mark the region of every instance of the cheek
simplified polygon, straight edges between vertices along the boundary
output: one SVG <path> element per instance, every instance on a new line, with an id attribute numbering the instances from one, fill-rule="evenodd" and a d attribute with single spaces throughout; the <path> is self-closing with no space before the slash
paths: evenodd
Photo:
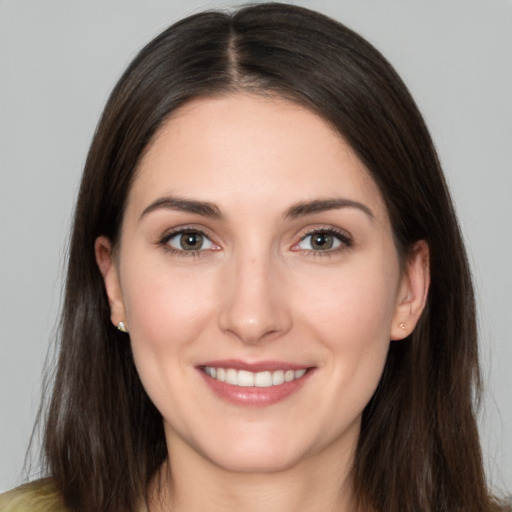
<path id="1" fill-rule="evenodd" d="M 315 339 L 322 345 L 324 357 L 322 364 L 323 368 L 330 377 L 332 385 L 324 386 L 323 391 L 325 396 L 323 414 L 331 418 L 327 434 L 336 435 L 337 430 L 348 428 L 353 421 L 357 421 L 376 390 L 387 358 L 390 340 L 390 328 L 394 307 L 396 279 L 381 279 L 368 266 L 364 272 L 353 272 L 349 275 L 340 274 L 326 285 L 322 293 L 310 294 L 308 304 L 302 303 L 302 330 L 309 334 L 308 338 Z M 322 409 L 322 404 L 318 403 L 318 409 Z"/>
<path id="2" fill-rule="evenodd" d="M 302 280 L 302 288 L 296 291 L 296 295 L 299 299 L 303 318 L 316 322 L 317 326 L 329 332 L 336 332 L 341 339 L 366 339 L 370 341 L 383 336 L 389 340 L 391 321 L 395 309 L 398 280 L 399 276 L 398 263 L 373 257 L 370 261 L 362 261 L 357 264 L 334 270 L 325 276 L 313 275 L 307 280 Z"/>
<path id="3" fill-rule="evenodd" d="M 398 262 L 389 258 L 378 257 L 365 260 L 330 273 L 327 279 L 311 279 L 309 284 L 322 282 L 323 286 L 304 286 L 302 290 L 298 290 L 296 296 L 304 298 L 297 305 L 303 328 L 322 343 L 328 355 L 326 365 L 330 366 L 342 386 L 348 386 L 358 390 L 369 399 L 379 380 L 386 359 L 390 341 L 391 325 L 395 308 L 399 269 Z"/>
<path id="4" fill-rule="evenodd" d="M 200 280 L 191 278 L 190 272 L 176 272 L 170 273 L 168 268 L 156 265 L 140 270 L 125 273 L 131 277 L 123 285 L 125 306 L 135 356 L 144 356 L 148 353 L 152 353 L 158 359 L 177 354 L 186 346 L 198 339 L 208 320 L 214 313 L 213 305 L 215 304 L 211 293 L 212 287 L 204 276 Z"/>
<path id="5" fill-rule="evenodd" d="M 186 398 L 190 393 L 188 387 L 194 367 L 190 358 L 198 339 L 205 339 L 204 331 L 212 319 L 214 302 L 211 296 L 213 286 L 209 285 L 204 275 L 202 279 L 191 279 L 191 272 L 170 272 L 168 267 L 158 264 L 124 273 L 128 277 L 123 284 L 123 289 L 127 319 L 129 323 L 130 337 L 135 365 L 144 388 L 157 408 L 163 416 L 177 426 L 182 426 L 183 416 L 189 414 Z"/>

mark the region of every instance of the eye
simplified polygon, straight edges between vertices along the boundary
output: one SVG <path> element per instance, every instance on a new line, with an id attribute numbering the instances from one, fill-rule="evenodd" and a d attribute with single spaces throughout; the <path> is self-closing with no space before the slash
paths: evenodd
<path id="1" fill-rule="evenodd" d="M 212 249 L 216 249 L 217 247 L 205 234 L 195 230 L 180 230 L 182 231 L 172 233 L 163 241 L 165 243 L 174 249 L 180 251 L 195 252 Z"/>
<path id="2" fill-rule="evenodd" d="M 325 252 L 343 248 L 351 245 L 350 237 L 340 232 L 330 229 L 322 229 L 320 230 L 316 230 L 305 235 L 292 249 L 295 250 L 301 250 L 319 252 Z"/>

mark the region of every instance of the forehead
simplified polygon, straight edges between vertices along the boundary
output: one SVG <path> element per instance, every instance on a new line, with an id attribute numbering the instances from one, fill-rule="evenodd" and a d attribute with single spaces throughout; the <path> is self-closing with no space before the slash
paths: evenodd
<path id="1" fill-rule="evenodd" d="M 281 204 L 338 196 L 372 203 L 374 208 L 385 210 L 379 189 L 365 167 L 342 137 L 321 117 L 304 107 L 281 99 L 245 94 L 194 99 L 174 112 L 159 130 L 142 158 L 130 193 L 129 204 L 140 211 L 157 196 L 180 195 L 230 206 L 237 201 L 259 206 Z"/>

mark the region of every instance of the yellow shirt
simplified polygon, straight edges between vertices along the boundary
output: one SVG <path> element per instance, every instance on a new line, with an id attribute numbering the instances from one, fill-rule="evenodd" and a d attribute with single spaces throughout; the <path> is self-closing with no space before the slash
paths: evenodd
<path id="1" fill-rule="evenodd" d="M 56 491 L 51 479 L 46 479 L 26 484 L 0 495 L 0 512 L 70 512 L 64 505 L 60 496 Z"/>
<path id="2" fill-rule="evenodd" d="M 51 478 L 28 483 L 0 495 L 0 512 L 69 512 L 69 510 L 64 504 L 60 495 L 55 488 Z M 144 505 L 140 507 L 140 512 L 148 512 L 148 508 Z"/>
<path id="3" fill-rule="evenodd" d="M 0 495 L 0 512 L 69 512 L 69 510 L 64 504 L 51 479 L 45 479 L 26 484 Z M 143 506 L 140 512 L 147 512 L 147 508 Z"/>

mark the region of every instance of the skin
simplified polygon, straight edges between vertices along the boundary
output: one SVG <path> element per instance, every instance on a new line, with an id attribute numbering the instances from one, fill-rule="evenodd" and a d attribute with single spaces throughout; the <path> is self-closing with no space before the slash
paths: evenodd
<path id="1" fill-rule="evenodd" d="M 349 475 L 359 434 L 362 411 L 375 390 L 385 363 L 390 339 L 404 339 L 413 329 L 423 309 L 428 286 L 428 247 L 420 241 L 401 270 L 387 211 L 378 187 L 349 146 L 325 121 L 307 109 L 281 100 L 238 94 L 194 100 L 177 111 L 158 133 L 141 162 L 128 197 L 119 246 L 113 251 L 109 240 L 101 236 L 96 242 L 96 254 L 110 301 L 113 323 L 125 322 L 139 375 L 148 393 L 163 417 L 172 473 L 162 468 L 163 491 L 152 508 L 182 510 L 348 511 L 354 508 Z M 302 388 L 285 399 L 265 407 L 246 407 L 227 402 L 212 391 L 196 366 L 208 360 L 235 359 L 247 362 L 278 360 L 314 368 Z M 147 207 L 168 196 L 212 203 L 220 218 L 164 207 Z M 347 199 L 364 206 L 338 207 L 296 216 L 285 216 L 298 203 L 335 198 Z M 177 228 L 199 230 L 207 236 L 198 251 L 182 250 L 179 234 L 164 242 L 165 235 Z M 312 230 L 334 244 L 332 248 L 312 250 Z M 330 239 L 326 229 L 341 233 Z"/>

